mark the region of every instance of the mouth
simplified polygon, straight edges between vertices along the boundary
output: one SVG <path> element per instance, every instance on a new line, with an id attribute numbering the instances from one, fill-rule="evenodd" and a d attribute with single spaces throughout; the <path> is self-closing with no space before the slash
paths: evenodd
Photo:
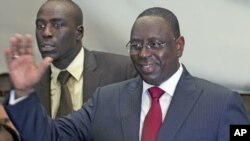
<path id="1" fill-rule="evenodd" d="M 50 44 L 43 44 L 40 49 L 41 54 L 43 58 L 47 56 L 49 56 L 53 58 L 55 58 L 52 56 L 56 56 L 55 55 L 57 51 L 56 52 L 56 47 L 54 45 Z"/>
<path id="2" fill-rule="evenodd" d="M 141 64 L 139 65 L 140 67 L 142 72 L 146 74 L 150 74 L 150 73 L 154 72 L 155 68 L 155 64 Z"/>
<path id="3" fill-rule="evenodd" d="M 55 50 L 56 49 L 55 46 L 46 44 L 42 46 L 41 49 L 42 52 L 51 52 Z"/>

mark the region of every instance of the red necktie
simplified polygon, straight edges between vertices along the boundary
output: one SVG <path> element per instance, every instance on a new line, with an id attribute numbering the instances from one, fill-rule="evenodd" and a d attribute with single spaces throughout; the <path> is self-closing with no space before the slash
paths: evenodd
<path id="1" fill-rule="evenodd" d="M 157 141 L 157 139 L 158 133 L 162 123 L 162 114 L 160 105 L 159 100 L 162 95 L 164 92 L 164 90 L 163 90 L 158 87 L 152 87 L 148 89 L 148 90 L 151 96 L 152 102 L 151 101 L 151 106 L 148 113 L 147 114 L 145 118 L 142 133 L 142 141 Z"/>

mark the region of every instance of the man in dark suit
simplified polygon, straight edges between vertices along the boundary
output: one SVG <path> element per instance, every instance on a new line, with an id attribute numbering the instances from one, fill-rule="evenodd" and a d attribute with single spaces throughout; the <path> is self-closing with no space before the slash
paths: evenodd
<path id="1" fill-rule="evenodd" d="M 37 92 L 40 99 L 45 108 L 52 117 L 61 116 L 62 114 L 58 115 L 58 108 L 64 104 L 60 98 L 60 85 L 57 79 L 61 71 L 68 71 L 71 76 L 67 82 L 67 86 L 69 89 L 70 98 L 73 104 L 73 110 L 77 110 L 81 108 L 82 104 L 90 98 L 96 88 L 105 85 L 135 77 L 135 71 L 131 61 L 128 56 L 116 55 L 115 54 L 86 50 L 82 45 L 82 39 L 84 31 L 83 23 L 83 15 L 79 6 L 70 0 L 51 0 L 45 2 L 38 11 L 36 22 L 36 37 L 39 49 L 40 52 L 43 58 L 49 56 L 53 58 L 53 62 L 52 63 L 36 87 Z M 63 114 L 70 114 L 66 112 Z"/>
<path id="2" fill-rule="evenodd" d="M 79 141 L 173 141 L 229 141 L 229 128 L 230 124 L 249 124 L 242 100 L 239 94 L 221 86 L 199 78 L 192 76 L 187 70 L 179 61 L 184 49 L 184 37 L 180 34 L 178 21 L 175 15 L 169 10 L 162 8 L 154 7 L 146 10 L 141 13 L 136 20 L 132 28 L 130 42 L 126 45 L 130 50 L 130 56 L 140 77 L 98 88 L 95 92 L 92 98 L 88 100 L 80 110 L 72 113 L 66 117 L 53 120 L 47 116 L 46 112 L 42 109 L 37 97 L 36 93 L 32 88 L 49 64 L 53 59 L 47 56 L 38 70 L 34 67 L 34 62 L 28 62 L 27 58 L 33 60 L 32 53 L 23 54 L 19 49 L 23 46 L 16 45 L 16 40 L 22 40 L 22 37 L 14 37 L 10 48 L 5 50 L 5 53 L 11 77 L 14 83 L 15 89 L 11 92 L 9 100 L 5 102 L 5 107 L 9 115 L 20 132 L 23 140 L 30 141 L 34 140 L 39 141 L 66 141 L 70 140 Z M 29 74 L 24 71 L 28 68 L 34 68 L 29 70 Z M 28 36 L 26 41 L 31 42 L 31 37 Z M 26 47 L 26 52 L 29 52 L 30 45 Z M 18 51 L 18 56 L 15 55 L 15 47 Z"/>

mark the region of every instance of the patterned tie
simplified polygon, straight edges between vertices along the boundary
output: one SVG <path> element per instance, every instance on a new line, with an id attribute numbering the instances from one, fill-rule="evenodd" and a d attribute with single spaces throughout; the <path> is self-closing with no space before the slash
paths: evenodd
<path id="1" fill-rule="evenodd" d="M 73 111 L 73 107 L 72 102 L 68 88 L 66 84 L 68 79 L 69 79 L 70 75 L 68 71 L 61 71 L 58 77 L 58 81 L 60 82 L 61 88 L 61 92 L 60 103 L 56 117 L 60 117 L 68 114 L 72 112 Z"/>
<path id="2" fill-rule="evenodd" d="M 142 141 L 157 141 L 158 132 L 159 132 L 162 122 L 162 114 L 160 105 L 159 100 L 162 95 L 163 95 L 164 91 L 158 87 L 152 87 L 148 89 L 148 90 L 151 96 L 151 106 L 148 113 L 147 114 L 145 118 L 142 133 Z"/>

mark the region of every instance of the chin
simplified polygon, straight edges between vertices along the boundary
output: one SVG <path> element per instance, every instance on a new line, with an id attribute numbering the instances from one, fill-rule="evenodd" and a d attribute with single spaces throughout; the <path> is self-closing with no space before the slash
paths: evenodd
<path id="1" fill-rule="evenodd" d="M 47 53 L 49 54 L 43 54 L 43 58 L 48 57 L 49 57 L 53 58 L 54 61 L 58 59 L 58 55 L 54 54 L 51 54 Z"/>
<path id="2" fill-rule="evenodd" d="M 161 82 L 159 81 L 160 80 L 154 77 L 146 76 L 141 76 L 143 80 L 149 84 L 157 86 L 161 84 Z"/>
<path id="3" fill-rule="evenodd" d="M 161 83 L 154 81 L 146 81 L 148 84 L 156 86 L 159 86 Z"/>

